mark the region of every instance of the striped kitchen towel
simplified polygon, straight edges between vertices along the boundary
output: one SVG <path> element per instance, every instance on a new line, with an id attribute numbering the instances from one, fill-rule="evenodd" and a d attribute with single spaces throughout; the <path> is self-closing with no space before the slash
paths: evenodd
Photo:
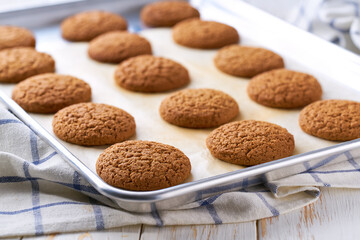
<path id="1" fill-rule="evenodd" d="M 360 0 L 278 0 L 274 1 L 252 0 L 242 0 L 264 10 L 290 23 L 314 34 L 326 40 L 334 43 L 357 53 L 360 53 Z M 221 4 L 226 5 L 225 0 Z M 200 0 L 193 0 L 194 2 L 198 2 Z"/>
<path id="2" fill-rule="evenodd" d="M 140 223 L 161 226 L 165 225 L 216 224 L 247 221 L 274 216 L 302 207 L 315 201 L 319 198 L 321 187 L 360 188 L 360 182 L 353 180 L 360 177 L 360 159 L 354 159 L 351 152 L 347 152 L 325 159 L 320 164 L 312 166 L 306 164 L 307 171 L 297 175 L 272 182 L 265 186 L 247 187 L 248 183 L 246 179 L 240 183 L 245 189 L 233 192 L 216 194 L 218 190 L 214 189 L 214 196 L 185 205 L 169 211 L 155 211 L 151 213 L 132 213 L 119 209 L 107 198 L 101 195 L 90 185 L 51 148 L 40 139 L 26 126 L 6 109 L 0 107 L 0 237 L 5 237 L 25 235 L 40 235 L 58 232 L 66 232 L 99 230 Z M 339 164 L 332 164 L 338 157 L 347 160 Z"/>

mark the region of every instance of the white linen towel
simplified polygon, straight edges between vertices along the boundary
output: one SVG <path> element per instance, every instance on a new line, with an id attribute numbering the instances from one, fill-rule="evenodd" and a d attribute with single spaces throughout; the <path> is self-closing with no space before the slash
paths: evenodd
<path id="1" fill-rule="evenodd" d="M 140 224 L 159 225 L 216 224 L 249 221 L 262 218 L 274 216 L 302 207 L 317 200 L 322 187 L 360 188 L 360 159 L 354 159 L 351 152 L 346 152 L 326 159 L 316 166 L 304 166 L 309 170 L 297 175 L 272 182 L 265 186 L 261 185 L 234 192 L 218 194 L 212 197 L 185 205 L 173 210 L 163 211 L 156 211 L 152 213 L 133 213 L 119 209 L 107 198 L 101 195 L 90 185 L 51 148 L 35 135 L 30 129 L 4 108 L 0 107 L 0 237 L 6 237 L 22 235 L 40 235 L 61 232 L 100 230 L 127 225 Z M 342 157 L 345 161 L 340 164 L 331 164 L 334 160 Z M 241 184 L 245 187 L 248 183 L 245 179 Z"/>
<path id="2" fill-rule="evenodd" d="M 253 0 L 242 0 L 264 10 L 290 23 L 314 34 L 326 40 L 343 47 L 353 52 L 360 53 L 360 0 L 277 0 L 273 1 Z"/>

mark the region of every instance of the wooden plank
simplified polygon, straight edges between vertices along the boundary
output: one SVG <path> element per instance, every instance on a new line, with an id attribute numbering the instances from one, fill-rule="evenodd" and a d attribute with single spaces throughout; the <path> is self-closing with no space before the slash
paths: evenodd
<path id="1" fill-rule="evenodd" d="M 130 226 L 112 229 L 107 230 L 103 231 L 89 232 L 69 233 L 59 234 L 55 234 L 39 237 L 25 237 L 21 239 L 26 240 L 102 240 L 106 239 L 127 240 L 139 240 L 141 231 L 141 225 L 137 225 L 135 226 Z"/>
<path id="2" fill-rule="evenodd" d="M 174 226 L 160 227 L 148 226 L 144 225 L 143 230 L 141 236 L 141 240 L 151 239 L 164 240 L 175 240 L 192 239 L 196 240 L 205 239 L 233 239 L 240 240 L 238 239 L 255 240 L 256 238 L 256 221 L 251 222 L 231 224 L 213 225 L 205 225 L 183 226 Z"/>
<path id="3" fill-rule="evenodd" d="M 360 224 L 360 206 L 359 202 L 360 196 L 360 190 L 352 189 L 329 189 L 323 188 L 321 198 L 316 202 L 299 210 L 294 211 L 280 216 L 279 217 L 269 218 L 258 221 L 258 233 L 259 239 L 269 240 L 290 239 L 359 239 L 359 235 L 356 229 Z"/>

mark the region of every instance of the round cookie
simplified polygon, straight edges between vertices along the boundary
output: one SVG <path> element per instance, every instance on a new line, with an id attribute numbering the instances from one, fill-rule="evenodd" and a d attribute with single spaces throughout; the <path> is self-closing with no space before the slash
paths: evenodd
<path id="1" fill-rule="evenodd" d="M 148 54 L 152 54 L 151 44 L 144 38 L 138 35 L 126 32 L 120 31 L 114 31 L 112 32 L 106 33 L 99 36 L 92 40 L 89 45 L 88 52 L 89 56 L 93 59 L 100 62 L 111 63 L 119 63 L 124 60 L 131 57 Z"/>
<path id="2" fill-rule="evenodd" d="M 125 19 L 119 15 L 108 12 L 102 11 L 87 11 L 69 17 L 64 20 L 61 24 L 62 37 L 69 41 L 89 41 L 98 36 L 104 33 L 117 30 L 123 31 L 127 29 L 127 23 Z"/>
<path id="3" fill-rule="evenodd" d="M 149 141 L 143 141 L 134 140 L 116 144 L 106 149 L 99 157 L 96 163 L 96 170 L 99 176 L 107 183 L 113 186 L 125 189 L 139 191 L 147 191 L 156 190 L 173 186 L 182 183 L 189 177 L 191 169 L 191 165 L 189 160 L 185 154 L 178 149 L 172 146 L 160 143 Z"/>
<path id="4" fill-rule="evenodd" d="M 123 110 L 116 107 L 104 104 L 92 103 L 79 103 L 65 108 L 57 112 L 54 116 L 52 125 L 55 135 L 64 141 L 80 145 L 89 146 L 113 144 L 116 143 L 121 142 L 129 138 L 135 134 L 135 127 L 136 127 L 134 118 L 128 113 Z"/>
<path id="5" fill-rule="evenodd" d="M 248 120 L 244 120 L 226 124 L 216 129 L 210 133 L 206 140 L 206 144 L 212 155 L 217 158 L 224 161 L 235 164 L 249 166 L 255 165 L 287 157 L 292 155 L 295 147 L 294 138 L 286 129 L 274 124 L 262 121 Z"/>
<path id="6" fill-rule="evenodd" d="M 265 106 L 279 108 L 297 108 L 305 106 L 313 102 L 321 99 L 322 93 L 322 88 L 316 78 L 311 75 L 299 72 L 297 72 L 285 69 L 280 69 L 263 73 L 252 78 L 248 85 L 247 92 L 250 98 L 254 101 Z"/>
<path id="7" fill-rule="evenodd" d="M 230 121 L 238 115 L 239 111 L 238 105 L 232 97 L 225 93 L 217 90 L 209 89 L 188 89 L 176 92 L 165 98 L 161 103 L 159 112 L 162 118 L 166 121 L 177 126 L 191 128 L 210 128 L 219 126 Z"/>
<path id="8" fill-rule="evenodd" d="M 24 28 L 13 26 L 0 26 L 0 50 L 8 48 L 19 47 L 35 47 L 35 38 L 31 31 L 28 30 Z"/>
<path id="9" fill-rule="evenodd" d="M 0 82 L 7 83 L 16 83 L 21 81 L 27 78 L 39 74 L 44 73 L 55 72 L 55 62 L 53 58 L 49 55 L 45 53 L 37 52 L 35 49 L 27 47 L 17 47 L 15 48 L 11 48 L 5 49 L 0 51 Z"/>
<path id="10" fill-rule="evenodd" d="M 42 74 L 31 77 L 17 84 L 13 90 L 12 95 L 12 99 L 20 105 L 26 112 L 41 113 L 55 113 L 59 110 L 70 105 L 83 102 L 87 102 L 91 100 L 91 88 L 87 83 L 73 76 L 56 74 L 52 73 L 48 73 L 46 74 Z"/>
<path id="11" fill-rule="evenodd" d="M 146 26 L 153 27 L 172 27 L 177 23 L 186 19 L 191 18 L 200 17 L 199 12 L 189 4 L 187 2 L 177 1 L 165 1 L 161 2 L 157 2 L 153 3 L 147 5 L 141 10 L 140 17 L 142 21 Z"/>
<path id="12" fill-rule="evenodd" d="M 232 27 L 228 25 L 217 22 L 211 21 L 204 21 L 196 18 L 185 20 L 175 25 L 173 28 L 172 36 L 175 42 L 181 45 L 192 48 L 207 49 L 212 49 L 219 48 L 223 47 L 227 45 L 238 43 L 240 38 L 237 31 Z"/>
<path id="13" fill-rule="evenodd" d="M 360 138 L 360 102 L 345 100 L 321 100 L 313 103 L 304 108 L 300 113 L 299 120 L 299 124 L 302 130 L 307 133 L 314 136 L 328 140 L 337 141 L 347 141 Z"/>
<path id="14" fill-rule="evenodd" d="M 237 45 L 231 45 L 220 49 L 217 53 L 214 59 L 215 66 L 221 71 L 228 74 L 235 76 L 242 77 L 252 77 L 256 75 L 267 71 L 284 67 L 284 62 L 282 57 L 271 51 L 263 48 L 250 47 Z"/>
<path id="15" fill-rule="evenodd" d="M 190 78 L 187 69 L 180 64 L 169 59 L 147 55 L 140 56 L 134 57 L 120 63 L 116 69 L 114 78 L 117 84 L 122 87 L 131 91 L 142 92 L 162 92 L 167 91 L 185 86 L 190 82 Z"/>

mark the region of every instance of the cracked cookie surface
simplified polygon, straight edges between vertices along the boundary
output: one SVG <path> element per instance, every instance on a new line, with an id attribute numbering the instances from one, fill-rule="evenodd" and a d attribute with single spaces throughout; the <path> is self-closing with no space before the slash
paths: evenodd
<path id="1" fill-rule="evenodd" d="M 206 144 L 212 155 L 217 158 L 224 161 L 235 164 L 249 166 L 255 165 L 290 156 L 293 154 L 295 144 L 293 135 L 289 133 L 286 129 L 278 125 L 262 121 L 248 120 L 244 120 L 226 124 L 216 129 L 210 133 L 206 140 Z"/>
<path id="2" fill-rule="evenodd" d="M 204 21 L 196 18 L 192 19 L 185 20 L 177 24 L 173 28 L 172 37 L 175 42 L 181 45 L 192 48 L 207 49 L 212 49 L 219 48 L 223 47 L 227 45 L 238 43 L 240 38 L 238 32 L 232 27 L 228 25 L 213 21 Z"/>
<path id="3" fill-rule="evenodd" d="M 232 97 L 225 93 L 217 90 L 209 89 L 186 89 L 174 93 L 165 98 L 161 103 L 159 112 L 162 118 L 169 123 L 182 127 L 193 128 L 210 128 L 219 126 L 230 121 L 238 115 L 239 109 L 237 102 Z"/>
<path id="4" fill-rule="evenodd" d="M 146 26 L 153 27 L 169 27 L 173 26 L 177 23 L 184 20 L 189 18 L 200 17 L 199 12 L 189 4 L 187 2 L 175 1 L 164 1 L 162 2 L 158 2 L 152 3 L 147 5 L 141 10 L 140 17 L 142 21 Z"/>
<path id="5" fill-rule="evenodd" d="M 49 55 L 45 53 L 37 52 L 35 49 L 27 47 L 17 47 L 15 48 L 11 48 L 5 49 L 0 51 L 0 82 L 9 83 L 16 83 L 21 81 L 27 78 L 39 74 L 44 73 L 55 72 L 55 62 L 53 58 Z"/>
<path id="6" fill-rule="evenodd" d="M 360 138 L 360 102 L 345 100 L 321 100 L 313 103 L 304 108 L 300 113 L 299 120 L 299 124 L 303 131 L 311 135 L 328 140 L 339 141 L 347 141 Z"/>
<path id="7" fill-rule="evenodd" d="M 106 149 L 99 157 L 96 164 L 96 170 L 99 176 L 107 183 L 113 186 L 125 189 L 139 191 L 145 191 L 156 190 L 176 185 L 182 183 L 189 177 L 191 170 L 191 165 L 189 160 L 183 152 L 172 146 L 160 143 L 149 141 L 132 140 L 116 144 Z"/>
<path id="8" fill-rule="evenodd" d="M 150 43 L 144 38 L 136 34 L 126 32 L 122 31 L 113 31 L 101 35 L 92 40 L 89 45 L 88 51 L 88 55 L 93 59 L 100 62 L 111 63 L 119 63 L 124 60 L 133 57 L 140 55 L 151 55 L 152 51 Z"/>
<path id="9" fill-rule="evenodd" d="M 43 113 L 55 113 L 59 110 L 70 105 L 82 102 L 87 102 L 91 100 L 91 87 L 84 81 L 72 76 L 49 73 L 45 74 L 42 74 L 31 77 L 17 84 L 13 90 L 12 95 L 12 99 L 20 105 L 26 112 Z"/>
<path id="10" fill-rule="evenodd" d="M 277 70 L 269 71 L 256 76 L 250 80 L 247 90 L 249 97 L 254 101 L 265 106 L 279 108 L 299 108 L 321 99 L 322 95 L 322 88 L 316 78 L 311 75 L 299 72 L 297 72 L 285 69 L 279 69 Z"/>
<path id="11" fill-rule="evenodd" d="M 8 48 L 19 47 L 35 47 L 36 42 L 34 36 L 31 31 L 27 29 L 19 27 L 13 26 L 0 26 L 0 50 Z"/>
<path id="12" fill-rule="evenodd" d="M 269 50 L 262 48 L 251 47 L 236 45 L 231 45 L 222 48 L 218 51 L 214 59 L 215 66 L 221 71 L 230 75 L 241 77 L 252 77 L 258 74 L 275 69 L 282 68 L 284 67 L 284 62 L 281 56 Z"/>
<path id="13" fill-rule="evenodd" d="M 128 113 L 123 110 L 116 107 L 104 104 L 94 103 L 79 103 L 65 108 L 57 112 L 54 116 L 52 126 L 53 126 L 53 130 L 56 136 L 65 141 L 79 145 L 90 146 L 113 144 L 126 140 L 135 134 L 135 127 L 136 127 L 134 118 Z"/>
<path id="14" fill-rule="evenodd" d="M 113 13 L 102 11 L 89 11 L 85 12 L 79 13 L 65 19 L 61 24 L 62 37 L 67 40 L 72 41 L 89 41 L 98 36 L 106 32 L 118 30 L 123 31 L 127 29 L 127 23 L 125 19 L 119 15 Z"/>
<path id="15" fill-rule="evenodd" d="M 167 91 L 185 86 L 190 82 L 190 78 L 187 69 L 180 64 L 169 59 L 147 55 L 142 55 L 123 61 L 116 69 L 114 77 L 117 84 L 126 89 L 139 92 L 162 92 Z"/>

